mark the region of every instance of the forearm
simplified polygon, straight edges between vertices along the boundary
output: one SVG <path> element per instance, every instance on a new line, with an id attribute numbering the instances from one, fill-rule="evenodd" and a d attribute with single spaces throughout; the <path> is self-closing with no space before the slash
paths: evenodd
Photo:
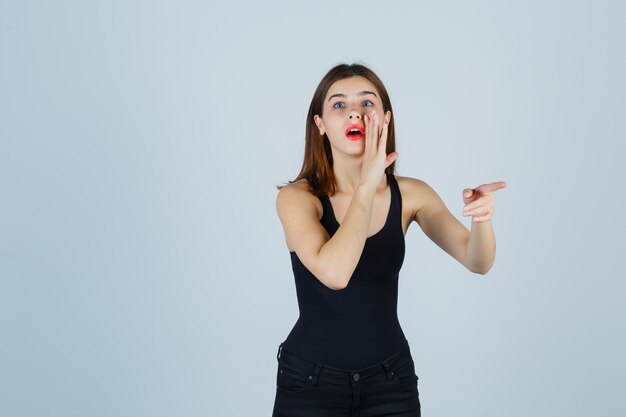
<path id="1" fill-rule="evenodd" d="M 373 200 L 376 188 L 365 186 L 359 186 L 354 194 L 350 204 L 340 226 L 331 239 L 321 249 L 320 256 L 324 261 L 332 275 L 338 289 L 344 288 L 348 283 L 360 259 L 365 244 L 372 211 Z"/>
<path id="2" fill-rule="evenodd" d="M 481 222 L 476 222 L 472 221 L 471 226 L 470 235 L 467 244 L 466 252 L 467 268 L 473 272 L 483 274 L 487 273 L 492 266 L 495 260 L 496 245 L 494 233 L 491 220 Z"/>

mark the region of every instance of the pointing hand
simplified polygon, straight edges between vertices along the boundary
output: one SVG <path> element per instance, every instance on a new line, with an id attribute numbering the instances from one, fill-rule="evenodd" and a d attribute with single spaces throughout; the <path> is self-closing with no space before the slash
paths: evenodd
<path id="1" fill-rule="evenodd" d="M 494 192 L 507 186 L 507 182 L 502 181 L 481 185 L 475 189 L 467 188 L 463 190 L 463 200 L 465 205 L 463 209 L 462 216 L 471 216 L 474 222 L 484 222 L 488 221 L 492 218 L 494 211 L 494 205 L 495 197 Z"/>

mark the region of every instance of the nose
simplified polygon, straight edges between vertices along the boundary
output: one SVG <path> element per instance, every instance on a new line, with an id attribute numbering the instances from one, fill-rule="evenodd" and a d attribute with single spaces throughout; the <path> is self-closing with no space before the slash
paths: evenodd
<path id="1" fill-rule="evenodd" d="M 359 120 L 363 117 L 362 116 L 358 111 L 354 110 L 352 110 L 349 115 L 349 119 L 352 120 Z"/>

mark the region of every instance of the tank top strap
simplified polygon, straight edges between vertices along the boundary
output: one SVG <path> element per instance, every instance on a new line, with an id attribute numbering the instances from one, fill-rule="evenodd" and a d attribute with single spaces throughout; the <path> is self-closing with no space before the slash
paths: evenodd
<path id="1" fill-rule="evenodd" d="M 391 189 L 391 196 L 393 200 L 392 208 L 395 209 L 393 215 L 399 219 L 403 218 L 402 217 L 402 199 L 400 189 L 394 174 L 392 173 L 388 173 L 387 176 Z"/>
<path id="2" fill-rule="evenodd" d="M 321 202 L 323 208 L 323 212 L 320 221 L 327 230 L 331 236 L 332 236 L 338 227 L 334 214 L 332 206 L 330 202 L 329 196 L 326 194 L 318 197 Z"/>
<path id="3" fill-rule="evenodd" d="M 390 185 L 391 197 L 392 200 L 390 206 L 391 212 L 387 215 L 390 217 L 390 221 L 395 222 L 401 222 L 402 216 L 402 199 L 400 189 L 394 174 L 392 173 L 386 173 L 388 184 Z M 335 216 L 333 208 L 328 195 L 318 196 L 323 208 L 323 214 L 320 220 L 330 233 L 334 233 L 339 226 Z"/>
<path id="4" fill-rule="evenodd" d="M 330 214 L 332 210 L 332 206 L 330 202 L 329 198 L 330 197 L 326 194 L 323 195 L 318 197 L 323 207 L 323 217 L 325 217 L 329 214 Z"/>

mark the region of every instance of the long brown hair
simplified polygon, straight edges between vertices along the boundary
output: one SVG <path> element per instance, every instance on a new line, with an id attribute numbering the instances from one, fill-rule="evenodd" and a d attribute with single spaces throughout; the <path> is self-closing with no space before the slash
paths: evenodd
<path id="1" fill-rule="evenodd" d="M 326 134 L 321 135 L 314 121 L 314 114 L 322 116 L 325 97 L 329 89 L 336 81 L 355 76 L 364 77 L 374 85 L 380 94 L 384 113 L 391 110 L 391 117 L 388 129 L 386 155 L 395 151 L 395 140 L 394 115 L 388 93 L 381 80 L 372 70 L 361 64 L 339 64 L 329 70 L 320 82 L 313 96 L 307 115 L 305 137 L 305 150 L 303 164 L 299 174 L 290 184 L 303 178 L 307 179 L 307 189 L 317 196 L 332 195 L 336 192 L 336 183 L 334 178 L 332 153 L 330 143 Z M 385 169 L 385 173 L 395 173 L 395 161 Z M 279 190 L 288 183 L 284 185 L 276 185 Z"/>

